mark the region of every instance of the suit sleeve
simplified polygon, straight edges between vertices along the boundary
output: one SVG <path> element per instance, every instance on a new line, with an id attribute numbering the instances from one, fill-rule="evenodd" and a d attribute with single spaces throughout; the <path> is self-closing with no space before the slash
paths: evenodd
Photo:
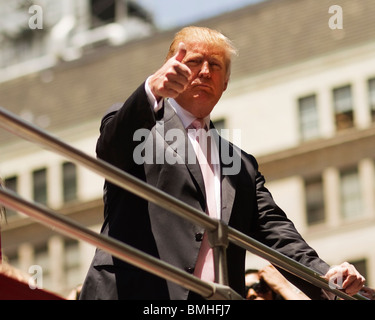
<path id="1" fill-rule="evenodd" d="M 125 102 L 122 106 L 116 104 L 110 108 L 102 119 L 100 130 L 100 135 L 98 139 L 96 149 L 97 157 L 110 163 L 122 169 L 127 171 L 134 165 L 133 156 L 133 150 L 140 142 L 134 140 L 134 133 L 139 129 L 144 129 L 151 130 L 156 123 L 155 114 L 150 105 L 145 90 L 144 82 Z"/>
<path id="2" fill-rule="evenodd" d="M 320 259 L 316 251 L 308 245 L 300 234 L 291 220 L 290 221 L 285 213 L 275 202 L 270 192 L 265 186 L 265 180 L 262 174 L 256 169 L 256 187 L 258 211 L 258 236 L 261 242 L 283 254 L 323 274 L 325 274 L 329 267 L 324 261 Z"/>
<path id="3" fill-rule="evenodd" d="M 297 230 L 292 222 L 285 213 L 275 202 L 270 192 L 265 186 L 265 179 L 262 174 L 258 171 L 258 165 L 255 159 L 248 155 L 253 163 L 255 170 L 255 179 L 256 189 L 257 209 L 256 230 L 253 237 L 273 249 L 306 266 L 323 275 L 328 271 L 329 265 L 320 258 L 315 250 L 309 246 Z M 277 269 L 291 282 L 299 288 L 312 299 L 324 299 L 321 289 L 279 268 Z"/>

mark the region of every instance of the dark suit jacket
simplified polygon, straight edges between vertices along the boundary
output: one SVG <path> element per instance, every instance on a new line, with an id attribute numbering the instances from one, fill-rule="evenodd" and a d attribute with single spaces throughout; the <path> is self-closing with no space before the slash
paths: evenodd
<path id="1" fill-rule="evenodd" d="M 97 156 L 106 161 L 198 209 L 205 211 L 205 196 L 203 179 L 200 170 L 199 164 L 189 164 L 186 158 L 181 164 L 158 163 L 154 157 L 152 163 L 136 164 L 133 158 L 134 149 L 139 147 L 140 141 L 134 141 L 133 136 L 136 131 L 141 128 L 150 130 L 149 138 L 158 150 L 163 150 L 164 154 L 175 157 L 176 145 L 170 146 L 173 142 L 162 139 L 163 133 L 173 128 L 179 128 L 184 132 L 186 144 L 182 146 L 186 149 L 188 142 L 184 127 L 172 108 L 166 102 L 163 109 L 156 114 L 151 108 L 142 84 L 123 105 L 114 105 L 103 117 L 100 136 L 97 145 Z M 313 249 L 307 245 L 283 211 L 276 205 L 264 184 L 265 180 L 258 170 L 258 165 L 254 157 L 242 151 L 236 151 L 228 141 L 221 140 L 222 146 L 228 147 L 240 157 L 240 172 L 235 175 L 222 175 L 221 180 L 222 194 L 222 219 L 232 227 L 244 233 L 323 274 L 327 271 L 328 265 L 321 260 Z M 104 189 L 105 219 L 101 232 L 124 242 L 188 272 L 193 272 L 201 243 L 196 235 L 204 233 L 203 229 L 154 204 L 148 202 L 106 181 Z M 187 299 L 189 291 L 183 287 L 155 276 L 113 257 L 102 250 L 97 250 L 83 287 L 81 299 Z M 244 275 L 245 251 L 231 243 L 227 250 L 229 286 L 244 296 Z M 181 155 L 187 158 L 187 153 Z"/>

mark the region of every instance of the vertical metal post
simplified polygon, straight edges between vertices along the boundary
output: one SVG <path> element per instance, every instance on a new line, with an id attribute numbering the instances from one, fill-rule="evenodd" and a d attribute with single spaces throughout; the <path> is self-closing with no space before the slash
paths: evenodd
<path id="1" fill-rule="evenodd" d="M 229 243 L 228 236 L 228 226 L 221 221 L 218 220 L 217 229 L 211 231 L 207 231 L 208 233 L 208 238 L 209 244 L 213 250 L 214 258 L 215 278 L 215 282 L 219 284 L 225 285 L 229 285 L 227 265 L 226 252 Z"/>

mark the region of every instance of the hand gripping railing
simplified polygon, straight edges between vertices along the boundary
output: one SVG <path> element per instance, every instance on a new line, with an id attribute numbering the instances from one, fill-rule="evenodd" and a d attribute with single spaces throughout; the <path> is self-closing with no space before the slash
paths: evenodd
<path id="1" fill-rule="evenodd" d="M 185 272 L 114 239 L 93 232 L 70 220 L 66 217 L 55 213 L 43 206 L 25 201 L 13 193 L 0 188 L 0 202 L 12 208 L 23 212 L 46 225 L 54 227 L 58 231 L 80 240 L 86 241 L 102 249 L 127 262 L 163 278 L 181 285 L 201 295 L 207 299 L 242 299 L 238 294 L 228 287 L 226 271 L 225 252 L 228 240 L 237 245 L 265 259 L 283 269 L 341 298 L 349 300 L 368 299 L 358 294 L 350 296 L 329 284 L 320 274 L 292 259 L 272 249 L 217 220 L 213 220 L 209 216 L 177 199 L 115 167 L 104 161 L 90 156 L 58 139 L 0 107 L 0 126 L 13 133 L 25 139 L 38 144 L 84 166 L 100 175 L 109 181 L 135 194 L 188 220 L 205 228 L 209 234 L 210 244 L 214 249 L 216 283 L 205 282 Z"/>

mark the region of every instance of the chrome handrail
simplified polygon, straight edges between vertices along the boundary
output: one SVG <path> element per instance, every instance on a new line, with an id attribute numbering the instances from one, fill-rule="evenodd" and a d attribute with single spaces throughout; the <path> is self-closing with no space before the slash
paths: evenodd
<path id="1" fill-rule="evenodd" d="M 102 160 L 90 156 L 80 150 L 78 150 L 32 124 L 27 122 L 1 107 L 0 108 L 0 126 L 18 136 L 42 146 L 84 166 L 100 175 L 109 181 L 135 194 L 188 220 L 203 227 L 210 232 L 214 232 L 219 229 L 220 221 L 212 219 L 209 216 L 160 190 L 146 183 Z M 341 298 L 349 300 L 368 299 L 358 294 L 350 296 L 329 284 L 321 275 L 311 269 L 272 249 L 236 230 L 228 226 L 228 240 L 237 245 L 267 260 L 281 268 L 323 289 L 332 293 Z"/>
<path id="2" fill-rule="evenodd" d="M 46 207 L 40 204 L 27 201 L 12 191 L 0 187 L 0 200 L 5 206 L 14 210 L 22 212 L 48 227 L 52 227 L 56 231 L 75 239 L 84 241 L 113 255 L 118 258 L 165 279 L 172 281 L 185 287 L 201 295 L 207 299 L 217 300 L 218 299 L 242 299 L 242 297 L 231 288 L 210 282 L 205 282 L 194 276 L 161 260 L 154 257 L 111 237 L 99 234 L 83 226 L 62 214 L 57 213 Z"/>

